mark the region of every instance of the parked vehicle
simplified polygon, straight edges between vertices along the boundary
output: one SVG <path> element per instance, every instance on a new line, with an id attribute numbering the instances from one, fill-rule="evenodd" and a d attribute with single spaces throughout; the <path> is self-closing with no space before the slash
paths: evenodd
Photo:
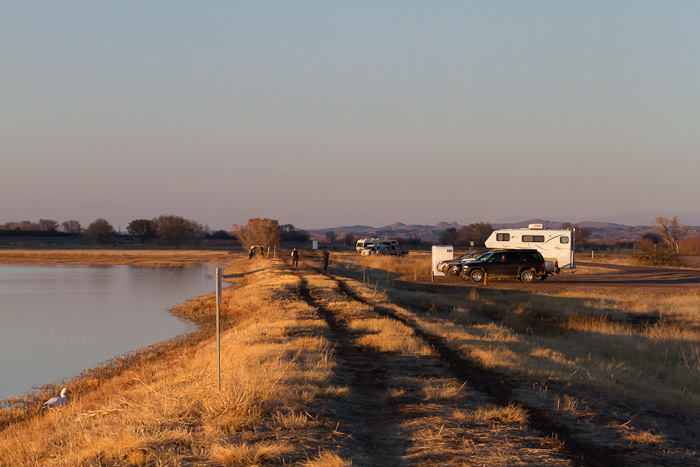
<path id="1" fill-rule="evenodd" d="M 363 248 L 360 253 L 362 256 L 375 255 L 393 255 L 402 257 L 408 254 L 408 250 L 392 245 L 386 245 L 380 244 Z"/>
<path id="2" fill-rule="evenodd" d="M 544 259 L 538 251 L 533 249 L 525 250 L 501 250 L 495 250 L 477 260 L 468 263 L 464 263 L 459 277 L 465 280 L 470 280 L 477 283 L 482 282 L 486 276 L 507 277 L 514 277 L 523 282 L 529 283 L 535 280 L 535 278 L 545 279 L 547 276 L 547 272 Z"/>
<path id="3" fill-rule="evenodd" d="M 451 260 L 441 261 L 437 264 L 436 269 L 444 274 L 455 277 L 457 277 L 461 271 L 464 263 L 468 263 L 489 252 L 471 252 L 459 256 L 456 258 Z"/>
<path id="4" fill-rule="evenodd" d="M 530 224 L 528 228 L 514 229 L 502 229 L 494 231 L 485 242 L 486 248 L 517 249 L 533 249 L 538 251 L 545 260 L 548 271 L 556 273 L 565 268 L 575 269 L 574 246 L 574 231 L 566 229 L 543 229 L 542 224 Z"/>
<path id="5" fill-rule="evenodd" d="M 408 254 L 408 250 L 395 245 L 379 245 L 375 247 L 375 253 L 382 255 L 393 255 L 403 257 Z"/>
<path id="6" fill-rule="evenodd" d="M 398 245 L 398 241 L 394 239 L 387 239 L 375 237 L 371 238 L 366 238 L 357 240 L 356 245 L 356 251 L 361 252 L 365 248 L 374 246 L 379 245 L 396 246 Z"/>

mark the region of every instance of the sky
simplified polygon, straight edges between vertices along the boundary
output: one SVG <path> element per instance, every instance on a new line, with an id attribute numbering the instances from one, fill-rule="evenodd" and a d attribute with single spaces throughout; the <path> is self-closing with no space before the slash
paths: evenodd
<path id="1" fill-rule="evenodd" d="M 77 219 L 84 226 L 101 217 L 123 230 L 130 221 L 172 213 L 221 230 L 261 216 L 306 229 L 361 225 L 511 222 L 533 219 L 576 222 L 605 221 L 631 225 L 650 224 L 656 215 L 676 215 L 686 224 L 700 225 L 700 2 L 675 0 L 497 1 L 372 0 L 322 1 L 70 1 L 0 0 L 0 222 Z"/>

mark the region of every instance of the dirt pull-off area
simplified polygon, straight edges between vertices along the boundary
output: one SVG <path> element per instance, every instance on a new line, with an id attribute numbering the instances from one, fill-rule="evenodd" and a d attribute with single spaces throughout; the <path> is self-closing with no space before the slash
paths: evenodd
<path id="1" fill-rule="evenodd" d="M 426 286 L 396 280 L 387 282 L 384 295 L 353 282 L 352 273 L 328 274 L 312 267 L 297 272 L 304 278 L 325 273 L 325 290 L 317 290 L 305 279 L 300 293 L 327 321 L 338 350 L 338 379 L 348 382 L 351 395 L 347 401 L 326 407 L 326 415 L 335 419 L 351 433 L 343 452 L 358 465 L 579 465 L 604 466 L 635 465 L 691 465 L 699 462 L 691 433 L 698 433 L 697 423 L 679 412 L 664 413 L 662 408 L 619 394 L 607 394 L 587 385 L 578 386 L 500 371 L 483 364 L 462 350 L 454 337 L 436 330 L 445 324 L 436 307 L 401 298 L 401 289 L 418 289 L 426 294 Z M 391 350 L 391 343 L 400 340 L 398 336 L 368 339 L 383 333 L 380 322 L 396 323 L 409 336 L 426 347 L 428 351 Z M 635 281 L 648 282 L 652 273 L 666 286 L 669 272 L 632 269 L 633 281 L 622 287 L 634 287 Z M 557 332 L 547 317 L 541 316 L 542 325 L 528 330 L 528 334 Z M 620 280 L 614 277 L 595 280 L 585 276 L 581 282 L 615 284 Z M 670 271 L 678 276 L 669 282 L 690 280 L 687 271 Z M 485 315 L 482 322 L 503 323 L 503 317 Z M 658 322 L 658 316 L 649 322 L 645 319 L 633 324 L 648 326 Z M 506 282 L 504 288 L 532 287 Z M 556 287 L 568 282 L 566 278 L 551 286 Z M 514 295 L 514 309 L 521 298 Z"/>
<path id="2" fill-rule="evenodd" d="M 461 360 L 437 339 L 419 331 L 391 311 L 375 307 L 370 297 L 362 298 L 344 281 L 328 275 L 323 288 L 309 286 L 309 281 L 303 280 L 299 292 L 327 321 L 336 350 L 335 356 L 339 364 L 334 383 L 347 385 L 349 393 L 347 398 L 329 404 L 322 409 L 323 415 L 337 421 L 339 431 L 347 433 L 342 445 L 342 454 L 356 465 L 380 466 L 425 465 L 579 465 L 581 456 L 568 450 L 557 437 L 557 433 L 542 431 L 531 422 L 527 409 L 510 400 L 508 386 L 495 375 L 480 370 Z M 299 272 L 303 278 L 321 273 L 313 269 L 305 269 Z M 601 459 L 600 465 L 610 465 Z"/>

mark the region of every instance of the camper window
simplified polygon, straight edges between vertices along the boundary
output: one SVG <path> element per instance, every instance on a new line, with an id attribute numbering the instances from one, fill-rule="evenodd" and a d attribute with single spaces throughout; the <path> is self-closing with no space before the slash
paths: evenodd
<path id="1" fill-rule="evenodd" d="M 522 237 L 522 241 L 526 243 L 543 243 L 545 239 L 543 235 L 523 235 Z"/>
<path id="2" fill-rule="evenodd" d="M 561 238 L 560 236 L 560 243 L 564 244 L 568 244 L 569 242 L 569 237 L 562 236 Z"/>
<path id="3" fill-rule="evenodd" d="M 497 233 L 497 241 L 509 241 L 510 239 L 510 234 L 508 233 Z"/>

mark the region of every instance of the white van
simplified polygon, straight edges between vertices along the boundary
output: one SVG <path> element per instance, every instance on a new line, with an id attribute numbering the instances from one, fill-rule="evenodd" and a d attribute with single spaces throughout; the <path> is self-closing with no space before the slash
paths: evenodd
<path id="1" fill-rule="evenodd" d="M 494 231 L 485 242 L 486 247 L 492 249 L 533 249 L 539 251 L 545 260 L 548 271 L 557 273 L 562 269 L 566 268 L 575 269 L 574 246 L 574 230 L 562 229 L 543 229 L 542 224 L 530 224 L 528 228 L 512 229 L 502 229 Z"/>

